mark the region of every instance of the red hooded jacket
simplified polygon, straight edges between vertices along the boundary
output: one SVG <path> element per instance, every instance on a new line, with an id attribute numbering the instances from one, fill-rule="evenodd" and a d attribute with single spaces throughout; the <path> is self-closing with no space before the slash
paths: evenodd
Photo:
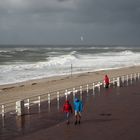
<path id="1" fill-rule="evenodd" d="M 73 112 L 72 107 L 68 100 L 66 100 L 64 105 L 63 106 L 63 112 L 71 112 L 72 113 Z"/>
<path id="2" fill-rule="evenodd" d="M 105 84 L 109 84 L 109 79 L 107 75 L 106 74 L 104 80 Z"/>

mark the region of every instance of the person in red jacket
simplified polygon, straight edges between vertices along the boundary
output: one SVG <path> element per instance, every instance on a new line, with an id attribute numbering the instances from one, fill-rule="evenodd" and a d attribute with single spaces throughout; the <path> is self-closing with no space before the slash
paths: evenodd
<path id="1" fill-rule="evenodd" d="M 69 123 L 70 112 L 71 114 L 73 111 L 72 107 L 68 100 L 66 100 L 64 105 L 63 106 L 63 113 L 64 111 L 66 116 L 67 122 L 68 125 Z"/>
<path id="2" fill-rule="evenodd" d="M 104 80 L 105 89 L 106 88 L 110 87 L 109 86 L 109 79 L 107 75 L 105 75 Z"/>

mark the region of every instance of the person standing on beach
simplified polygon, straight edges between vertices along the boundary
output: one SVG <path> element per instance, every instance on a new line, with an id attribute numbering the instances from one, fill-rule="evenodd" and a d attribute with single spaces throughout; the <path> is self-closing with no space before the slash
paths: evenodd
<path id="1" fill-rule="evenodd" d="M 75 98 L 74 103 L 75 117 L 75 126 L 78 122 L 80 125 L 81 117 L 81 113 L 83 109 L 83 105 L 82 101 L 81 101 L 77 98 Z"/>
<path id="2" fill-rule="evenodd" d="M 104 81 L 105 88 L 108 88 L 109 86 L 109 77 L 106 75 L 105 74 Z"/>
<path id="3" fill-rule="evenodd" d="M 70 113 L 74 112 L 73 111 L 72 107 L 68 100 L 66 100 L 64 105 L 63 106 L 63 113 L 64 111 L 66 116 L 67 122 L 68 125 L 70 123 L 69 119 L 70 117 Z"/>

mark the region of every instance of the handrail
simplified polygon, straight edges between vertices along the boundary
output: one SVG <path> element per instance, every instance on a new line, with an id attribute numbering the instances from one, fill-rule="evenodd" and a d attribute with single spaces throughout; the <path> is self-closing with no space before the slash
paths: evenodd
<path id="1" fill-rule="evenodd" d="M 65 96 L 66 89 L 69 93 L 71 91 L 72 93 L 74 89 L 79 91 L 81 90 L 80 88 L 81 86 L 83 91 L 83 89 L 86 90 L 88 93 L 88 90 L 93 88 L 93 83 L 94 83 L 94 87 L 97 87 L 104 84 L 103 81 L 103 79 L 101 82 L 101 80 L 99 81 L 95 81 L 91 83 L 91 82 L 86 84 L 74 86 L 68 88 L 64 88 L 62 89 L 56 90 L 49 92 L 41 94 L 35 95 L 36 96 L 31 96 L 27 98 L 17 99 L 16 100 L 4 103 L 1 103 L 0 105 L 0 109 L 1 107 L 0 111 L 3 117 L 3 114 L 9 111 L 13 111 L 9 109 L 8 111 L 5 110 L 7 106 L 8 108 L 9 106 L 11 107 L 13 106 L 14 108 L 16 101 L 21 100 L 22 100 L 26 101 L 26 105 L 29 106 L 30 106 L 29 100 L 31 102 L 32 99 L 34 102 L 33 104 L 38 103 L 38 105 L 41 101 L 41 97 L 44 96 L 46 96 L 46 100 L 45 100 L 46 102 L 49 98 L 48 99 L 48 95 L 50 96 L 50 100 L 51 100 L 51 96 L 56 96 L 52 98 L 52 99 L 56 98 L 56 100 L 59 92 L 59 96 Z M 130 80 L 128 79 L 133 80 L 135 77 L 135 79 L 139 78 L 138 79 L 140 78 L 140 73 L 131 73 L 133 74 L 121 75 L 118 77 L 124 77 L 122 78 L 125 82 L 125 79 Z M 110 80 L 110 84 L 111 83 L 117 82 L 117 75 L 116 77 L 113 77 L 109 78 L 113 80 Z M 37 100 L 33 100 L 35 97 Z M 90 88 L 91 86 L 92 88 Z M 44 101 L 43 99 L 42 101 Z M 28 100 L 28 104 L 27 102 Z"/>

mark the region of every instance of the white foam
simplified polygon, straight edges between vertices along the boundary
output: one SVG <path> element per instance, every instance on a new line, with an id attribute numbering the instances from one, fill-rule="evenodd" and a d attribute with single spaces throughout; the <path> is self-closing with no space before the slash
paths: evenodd
<path id="1" fill-rule="evenodd" d="M 38 78 L 47 77 L 58 75 L 70 74 L 71 72 L 71 63 L 73 68 L 73 73 L 77 73 L 87 71 L 94 71 L 104 69 L 108 69 L 122 67 L 131 66 L 140 64 L 140 53 L 136 52 L 135 53 L 129 50 L 124 50 L 120 52 L 111 52 L 91 54 L 79 54 L 75 51 L 70 52 L 69 54 L 54 56 L 53 55 L 46 59 L 46 61 L 30 63 L 25 62 L 23 63 L 15 63 L 7 65 L 0 65 L 0 84 L 14 83 L 16 82 L 25 81 L 30 79 L 34 79 Z"/>

